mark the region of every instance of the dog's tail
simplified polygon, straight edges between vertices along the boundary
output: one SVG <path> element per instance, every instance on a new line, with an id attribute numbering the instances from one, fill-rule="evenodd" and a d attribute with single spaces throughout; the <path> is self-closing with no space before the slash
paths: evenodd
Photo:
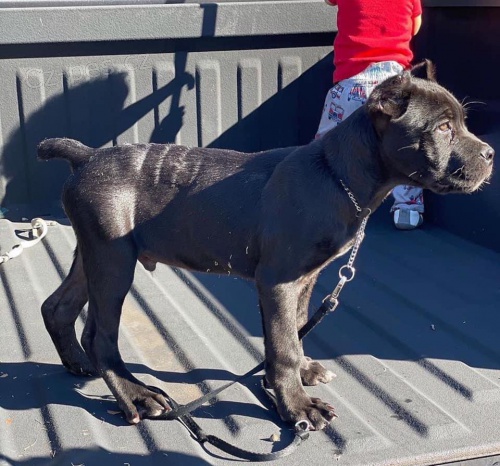
<path id="1" fill-rule="evenodd" d="M 49 160 L 55 158 L 62 158 L 70 162 L 73 170 L 86 163 L 94 152 L 94 150 L 86 146 L 78 141 L 66 138 L 53 138 L 49 139 L 46 139 L 38 145 L 37 154 L 38 160 Z"/>

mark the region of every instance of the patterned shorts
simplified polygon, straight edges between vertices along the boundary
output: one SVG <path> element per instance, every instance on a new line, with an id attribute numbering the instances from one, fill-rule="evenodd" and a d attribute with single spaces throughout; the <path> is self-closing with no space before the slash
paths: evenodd
<path id="1" fill-rule="evenodd" d="M 364 104 L 376 85 L 388 78 L 403 72 L 403 67 L 396 62 L 392 61 L 374 63 L 360 73 L 350 78 L 341 81 L 334 85 L 328 92 L 326 97 L 322 115 L 316 138 L 320 137 L 328 131 L 343 121 L 357 109 Z"/>

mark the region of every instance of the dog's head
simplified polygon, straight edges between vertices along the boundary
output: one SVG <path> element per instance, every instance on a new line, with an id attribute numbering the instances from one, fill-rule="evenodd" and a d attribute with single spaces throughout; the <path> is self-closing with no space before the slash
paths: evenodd
<path id="1" fill-rule="evenodd" d="M 425 188 L 439 193 L 462 192 L 473 192 L 492 174 L 494 151 L 490 146 L 469 132 L 465 124 L 464 109 L 454 96 L 435 81 L 433 66 L 429 61 L 425 61 L 408 72 L 388 79 L 374 89 L 366 105 L 380 141 L 382 158 L 385 166 L 396 179 L 400 182 Z"/>

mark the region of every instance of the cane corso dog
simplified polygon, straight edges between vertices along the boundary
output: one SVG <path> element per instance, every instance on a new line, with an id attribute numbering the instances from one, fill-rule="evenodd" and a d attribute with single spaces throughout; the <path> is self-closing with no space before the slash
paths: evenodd
<path id="1" fill-rule="evenodd" d="M 344 122 L 308 145 L 252 153 L 164 144 L 130 144 L 96 150 L 71 139 L 47 139 L 39 144 L 38 159 L 63 158 L 70 162 L 73 171 L 64 185 L 62 201 L 77 238 L 75 257 L 67 279 L 42 305 L 43 320 L 64 365 L 73 373 L 102 376 L 130 423 L 161 415 L 170 408 L 161 393 L 137 380 L 125 366 L 118 348 L 118 331 L 123 301 L 132 284 L 137 260 L 151 272 L 158 262 L 195 271 L 236 275 L 255 280 L 262 314 L 265 349 L 267 384 L 275 390 L 278 413 L 286 422 L 308 421 L 312 430 L 322 429 L 336 416 L 331 405 L 309 396 L 302 386 L 329 382 L 334 375 L 319 363 L 305 356 L 296 332 L 306 323 L 311 292 L 321 269 L 350 248 L 362 218 L 348 194 L 349 190 L 364 212 L 374 211 L 397 184 L 409 184 L 440 193 L 473 193 L 492 173 L 494 150 L 467 130 L 462 105 L 446 90 L 434 81 L 430 62 L 424 62 L 413 69 L 388 79 L 374 89 L 367 102 Z M 88 314 L 80 345 L 75 334 L 75 320 L 88 301 Z"/>

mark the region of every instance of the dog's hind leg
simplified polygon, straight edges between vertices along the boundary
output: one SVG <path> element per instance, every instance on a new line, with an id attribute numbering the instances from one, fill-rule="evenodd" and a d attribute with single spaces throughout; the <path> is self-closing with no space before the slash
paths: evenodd
<path id="1" fill-rule="evenodd" d="M 87 282 L 83 267 L 81 256 L 77 247 L 70 272 L 58 289 L 43 303 L 41 309 L 44 322 L 64 366 L 71 372 L 78 375 L 96 375 L 96 371 L 78 342 L 75 331 L 75 321 L 88 300 Z"/>
<path id="2" fill-rule="evenodd" d="M 170 408 L 163 396 L 138 380 L 128 371 L 121 357 L 118 346 L 119 325 L 124 299 L 132 284 L 137 256 L 133 242 L 127 237 L 105 242 L 93 242 L 89 248 L 85 250 L 85 271 L 88 278 L 89 300 L 89 314 L 87 327 L 84 332 L 83 342 L 87 353 L 112 392 L 125 415 L 128 422 L 135 424 L 142 418 L 157 417 Z"/>
<path id="3" fill-rule="evenodd" d="M 255 276 L 262 308 L 265 331 L 266 377 L 269 384 L 274 390 L 276 395 L 278 411 L 283 420 L 294 422 L 305 420 L 309 422 L 313 430 L 323 429 L 335 416 L 333 407 L 317 398 L 310 398 L 305 391 L 301 383 L 300 368 L 303 354 L 297 333 L 297 313 L 300 289 L 296 283 L 278 279 L 275 271 L 267 267 L 259 266 Z"/>
<path id="4" fill-rule="evenodd" d="M 320 363 L 311 359 L 310 357 L 305 356 L 302 347 L 302 342 L 301 340 L 302 359 L 300 367 L 300 374 L 303 385 L 310 386 L 318 385 L 320 383 L 328 383 L 335 377 L 334 373 L 328 370 Z M 297 330 L 300 330 L 306 323 L 308 319 L 308 312 L 311 295 L 317 279 L 317 275 L 313 275 L 303 286 L 299 296 L 297 311 Z"/>

